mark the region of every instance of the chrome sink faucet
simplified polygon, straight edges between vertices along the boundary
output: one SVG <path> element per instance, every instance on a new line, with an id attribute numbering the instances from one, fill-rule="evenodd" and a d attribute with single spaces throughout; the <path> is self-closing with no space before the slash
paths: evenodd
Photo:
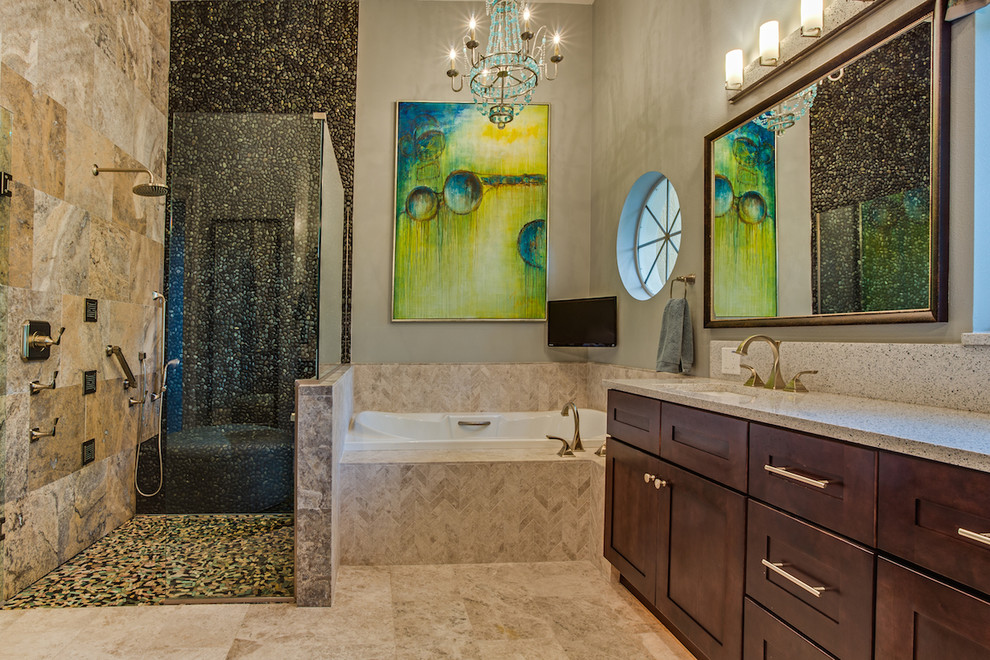
<path id="1" fill-rule="evenodd" d="M 768 389 L 781 390 L 785 389 L 785 380 L 781 372 L 780 365 L 780 354 L 779 349 L 782 341 L 775 340 L 768 336 L 760 334 L 751 336 L 740 343 L 734 352 L 742 356 L 748 355 L 748 350 L 750 345 L 753 341 L 760 340 L 767 342 L 771 347 L 773 358 L 773 363 L 771 372 L 763 386 Z M 757 377 L 751 386 L 758 386 L 759 378 Z"/>
<path id="2" fill-rule="evenodd" d="M 578 409 L 573 401 L 569 401 L 563 408 L 561 411 L 561 416 L 568 416 L 572 410 L 573 412 L 574 426 L 574 434 L 571 446 L 572 451 L 585 451 L 582 445 L 580 433 L 580 423 Z"/>

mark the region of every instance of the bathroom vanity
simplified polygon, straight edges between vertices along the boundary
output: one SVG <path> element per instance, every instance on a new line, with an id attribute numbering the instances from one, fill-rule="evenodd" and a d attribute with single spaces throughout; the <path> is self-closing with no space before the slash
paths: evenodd
<path id="1" fill-rule="evenodd" d="M 827 394 L 798 395 L 756 390 L 709 379 L 688 379 L 675 383 L 659 381 L 609 381 L 604 555 L 620 573 L 622 582 L 699 657 L 711 660 L 765 658 L 814 659 L 990 658 L 990 455 L 990 416 Z"/>

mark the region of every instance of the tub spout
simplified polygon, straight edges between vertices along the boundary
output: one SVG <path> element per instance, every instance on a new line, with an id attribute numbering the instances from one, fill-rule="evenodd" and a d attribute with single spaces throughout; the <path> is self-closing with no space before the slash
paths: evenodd
<path id="1" fill-rule="evenodd" d="M 572 451 L 585 451 L 582 444 L 580 433 L 580 422 L 578 410 L 574 402 L 570 401 L 565 405 L 561 411 L 561 416 L 567 416 L 573 411 L 574 427 L 574 435 L 571 445 Z"/>

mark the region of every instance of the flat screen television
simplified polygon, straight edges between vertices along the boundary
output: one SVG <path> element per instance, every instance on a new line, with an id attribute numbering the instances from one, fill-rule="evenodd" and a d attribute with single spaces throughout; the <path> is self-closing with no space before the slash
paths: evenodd
<path id="1" fill-rule="evenodd" d="M 615 347 L 617 339 L 617 297 L 607 297 L 561 300 L 550 300 L 547 304 L 548 345 L 552 347 Z"/>

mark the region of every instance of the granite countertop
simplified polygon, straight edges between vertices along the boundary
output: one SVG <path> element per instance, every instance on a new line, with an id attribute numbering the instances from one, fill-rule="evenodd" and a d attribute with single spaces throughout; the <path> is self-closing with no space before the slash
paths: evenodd
<path id="1" fill-rule="evenodd" d="M 990 415 L 944 408 L 833 394 L 811 392 L 799 394 L 746 387 L 728 381 L 705 378 L 604 380 L 604 385 L 608 388 L 827 437 L 867 446 L 990 472 Z"/>

